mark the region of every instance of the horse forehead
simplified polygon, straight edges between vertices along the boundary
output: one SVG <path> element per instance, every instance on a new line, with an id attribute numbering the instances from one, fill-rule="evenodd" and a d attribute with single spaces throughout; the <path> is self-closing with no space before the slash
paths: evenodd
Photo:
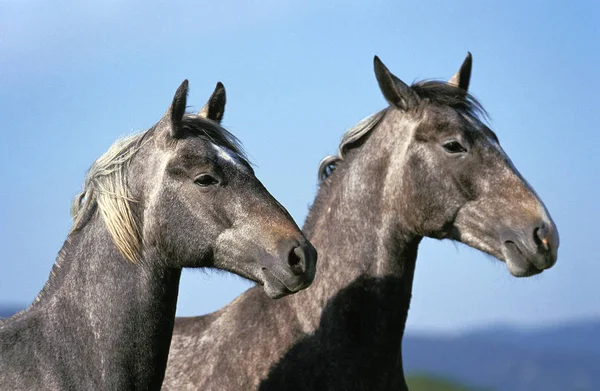
<path id="1" fill-rule="evenodd" d="M 452 113 L 447 113 L 445 117 L 437 119 L 436 129 L 459 129 L 468 137 L 472 139 L 480 139 L 488 141 L 497 146 L 494 133 L 478 118 L 466 113 L 454 110 L 451 109 Z"/>
<path id="2" fill-rule="evenodd" d="M 251 171 L 241 156 L 233 150 L 207 139 L 196 137 L 185 139 L 185 142 L 180 142 L 177 146 L 175 154 L 175 158 L 179 160 L 183 159 L 189 164 L 193 164 L 200 161 L 210 161 L 223 167 L 230 167 L 245 172 Z"/>
<path id="3" fill-rule="evenodd" d="M 415 135 L 417 139 L 427 140 L 432 138 L 436 138 L 442 134 L 467 128 L 468 126 L 457 112 L 449 108 L 443 108 L 432 106 L 424 113 L 419 122 L 416 129 Z"/>
<path id="4" fill-rule="evenodd" d="M 197 150 L 202 156 L 211 160 L 222 166 L 227 166 L 232 167 L 240 171 L 246 172 L 249 171 L 246 165 L 238 153 L 224 146 L 214 143 L 211 141 L 206 140 L 201 150 Z"/>
<path id="5" fill-rule="evenodd" d="M 223 146 L 218 145 L 213 143 L 211 146 L 216 155 L 219 159 L 239 168 L 245 168 L 238 154 L 231 150 Z"/>
<path id="6" fill-rule="evenodd" d="M 174 149 L 173 149 L 166 155 L 169 155 L 176 159 L 182 159 L 188 161 L 193 161 L 197 159 L 209 159 L 213 153 L 212 149 L 210 146 L 211 142 L 194 137 L 178 141 Z"/>
<path id="7" fill-rule="evenodd" d="M 468 115 L 462 115 L 463 118 L 468 127 L 468 132 L 473 139 L 477 139 L 484 142 L 494 149 L 504 154 L 504 153 L 498 142 L 495 133 L 491 129 L 478 119 Z"/>

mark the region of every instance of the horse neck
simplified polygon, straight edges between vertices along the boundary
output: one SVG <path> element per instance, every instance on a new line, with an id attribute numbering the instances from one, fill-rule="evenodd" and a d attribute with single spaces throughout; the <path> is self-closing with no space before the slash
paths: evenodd
<path id="1" fill-rule="evenodd" d="M 83 361 L 88 360 L 102 384 L 137 389 L 159 389 L 164 375 L 173 326 L 181 270 L 164 268 L 152 255 L 146 254 L 138 265 L 126 260 L 118 251 L 97 212 L 93 218 L 81 229 L 70 234 L 60 253 L 49 280 L 31 308 L 43 308 L 48 319 L 47 328 L 56 325 L 55 336 L 68 342 L 63 347 L 74 352 L 89 352 L 87 357 L 79 357 Z M 85 346 L 69 346 L 74 341 Z"/>
<path id="2" fill-rule="evenodd" d="M 351 151 L 321 187 L 304 228 L 308 237 L 318 250 L 319 254 L 318 274 L 311 288 L 292 296 L 297 311 L 306 328 L 315 330 L 327 307 L 337 303 L 344 306 L 344 296 L 352 299 L 352 289 L 358 292 L 371 291 L 380 308 L 393 308 L 394 323 L 402 324 L 399 332 L 401 337 L 410 301 L 417 250 L 421 237 L 410 233 L 401 216 L 394 212 L 392 204 L 399 201 L 402 189 L 398 192 L 398 183 L 394 184 L 397 194 L 390 195 L 387 177 L 390 170 L 402 170 L 401 156 L 395 156 L 399 150 L 405 150 L 401 142 L 393 146 L 385 139 L 391 126 L 398 126 L 387 116 L 372 132 L 361 146 Z M 410 128 L 403 132 L 395 130 L 409 140 Z M 401 173 L 396 172 L 393 177 L 401 177 Z M 354 300 L 352 306 L 359 308 Z"/>

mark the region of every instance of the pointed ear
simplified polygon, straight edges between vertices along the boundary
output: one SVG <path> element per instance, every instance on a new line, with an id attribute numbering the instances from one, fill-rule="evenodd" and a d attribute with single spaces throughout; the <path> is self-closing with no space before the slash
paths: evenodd
<path id="1" fill-rule="evenodd" d="M 448 84 L 462 89 L 466 92 L 468 89 L 470 81 L 472 65 L 472 56 L 469 51 L 459 70 L 448 82 Z"/>
<path id="2" fill-rule="evenodd" d="M 207 102 L 197 115 L 214 121 L 220 124 L 223 119 L 226 101 L 226 93 L 224 85 L 220 82 L 218 82 L 213 93 L 211 95 Z"/>
<path id="3" fill-rule="evenodd" d="M 388 69 L 376 55 L 374 58 L 374 68 L 376 77 L 381 91 L 388 102 L 392 105 L 401 110 L 406 111 L 415 106 L 418 105 L 418 97 L 410 87 L 401 80 L 391 73 Z"/>
<path id="4" fill-rule="evenodd" d="M 170 121 L 171 129 L 171 134 L 175 139 L 181 136 L 182 129 L 181 124 L 183 117 L 185 113 L 188 89 L 188 81 L 186 78 L 182 83 L 177 90 L 174 96 L 173 100 L 169 109 L 167 113 L 167 116 Z"/>

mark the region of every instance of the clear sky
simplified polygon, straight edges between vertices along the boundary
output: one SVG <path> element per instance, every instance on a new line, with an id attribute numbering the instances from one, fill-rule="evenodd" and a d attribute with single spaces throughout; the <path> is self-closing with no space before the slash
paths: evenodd
<path id="1" fill-rule="evenodd" d="M 181 81 L 188 77 L 191 89 L 188 103 L 200 109 L 218 81 L 224 82 L 229 96 L 224 125 L 240 138 L 255 163 L 258 176 L 301 225 L 316 192 L 316 168 L 321 158 L 336 151 L 340 137 L 347 128 L 386 105 L 373 75 L 372 58 L 376 53 L 394 73 L 408 83 L 421 78 L 448 78 L 457 70 L 469 50 L 474 56 L 471 91 L 491 114 L 491 123 L 509 156 L 545 202 L 558 227 L 561 241 L 557 266 L 530 280 L 510 277 L 505 265 L 463 245 L 427 240 L 421 245 L 408 327 L 413 330 L 458 330 L 495 322 L 536 325 L 600 316 L 600 257 L 598 247 L 599 206 L 600 86 L 597 73 L 600 66 L 600 7 L 598 2 L 518 1 L 380 1 L 265 0 L 247 1 L 60 1 L 0 0 L 0 184 L 0 302 L 28 304 L 42 287 L 71 224 L 69 213 L 71 198 L 80 190 L 86 168 L 121 135 L 147 129 L 162 116 Z M 184 273 L 178 308 L 179 315 L 203 314 L 221 307 L 251 285 L 225 273 L 193 271 Z"/>

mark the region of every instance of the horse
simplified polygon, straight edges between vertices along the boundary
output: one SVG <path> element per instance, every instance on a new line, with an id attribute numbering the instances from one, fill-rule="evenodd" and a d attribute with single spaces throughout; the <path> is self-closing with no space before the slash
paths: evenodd
<path id="1" fill-rule="evenodd" d="M 82 193 L 75 198 L 72 209 L 74 222 L 43 289 L 27 309 L 0 323 L 0 390 L 159 390 L 164 376 L 175 315 L 181 268 L 212 267 L 232 272 L 262 284 L 267 297 L 278 298 L 306 288 L 313 281 L 316 268 L 316 252 L 289 214 L 271 195 L 256 177 L 238 140 L 220 125 L 226 99 L 224 87 L 220 82 L 199 114 L 186 114 L 188 83 L 186 79 L 177 90 L 167 113 L 150 129 L 118 141 L 92 165 L 87 174 Z"/>
<path id="2" fill-rule="evenodd" d="M 170 355 L 163 390 L 244 390 L 406 390 L 401 354 L 403 334 L 409 308 L 418 247 L 423 237 L 459 241 L 505 262 L 512 276 L 524 277 L 538 274 L 556 264 L 559 241 L 557 229 L 544 204 L 517 170 L 501 147 L 496 135 L 486 124 L 486 111 L 468 91 L 472 66 L 470 52 L 457 73 L 448 81 L 421 81 L 409 86 L 390 72 L 377 56 L 374 60 L 375 76 L 389 107 L 363 120 L 343 136 L 337 156 L 325 157 L 319 167 L 319 189 L 304 226 L 304 232 L 319 251 L 319 273 L 311 288 L 296 295 L 269 303 L 254 287 L 218 311 L 204 316 L 176 319 Z"/>

